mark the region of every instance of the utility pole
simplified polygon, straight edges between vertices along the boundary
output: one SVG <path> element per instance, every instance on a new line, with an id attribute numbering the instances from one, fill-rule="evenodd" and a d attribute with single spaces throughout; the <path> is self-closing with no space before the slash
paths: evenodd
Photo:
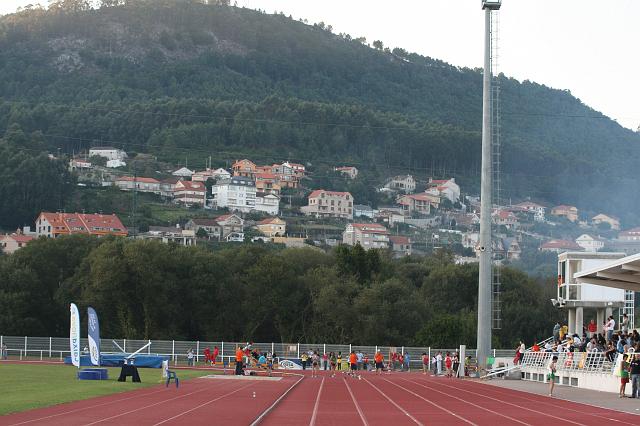
<path id="1" fill-rule="evenodd" d="M 492 325 L 491 295 L 492 289 L 492 248 L 491 223 L 492 193 L 492 151 L 491 147 L 492 137 L 491 127 L 492 123 L 491 98 L 492 71 L 491 64 L 491 15 L 493 10 L 500 10 L 501 0 L 482 0 L 482 8 L 485 13 L 483 92 L 482 153 L 481 178 L 481 210 L 479 244 L 480 245 L 479 262 L 478 314 L 477 333 L 477 364 L 479 370 L 485 370 L 487 366 L 487 360 L 491 351 Z"/>
<path id="2" fill-rule="evenodd" d="M 132 203 L 131 215 L 132 219 L 132 231 L 134 240 L 137 234 L 136 223 L 137 198 L 137 170 L 136 163 L 137 162 L 133 161 L 133 180 Z"/>

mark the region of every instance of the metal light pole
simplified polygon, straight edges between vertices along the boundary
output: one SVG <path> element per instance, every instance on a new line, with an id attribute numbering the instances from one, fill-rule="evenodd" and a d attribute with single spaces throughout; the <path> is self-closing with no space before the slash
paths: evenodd
<path id="1" fill-rule="evenodd" d="M 491 324 L 492 259 L 491 234 L 492 186 L 492 156 L 491 139 L 492 135 L 491 87 L 492 76 L 491 65 L 491 12 L 500 8 L 501 0 L 483 0 L 482 5 L 485 15 L 484 71 L 483 76 L 483 111 L 482 144 L 481 185 L 481 210 L 479 244 L 480 244 L 479 265 L 478 312 L 477 337 L 477 361 L 479 370 L 484 370 L 487 365 L 487 359 L 491 351 L 491 339 L 492 335 Z"/>

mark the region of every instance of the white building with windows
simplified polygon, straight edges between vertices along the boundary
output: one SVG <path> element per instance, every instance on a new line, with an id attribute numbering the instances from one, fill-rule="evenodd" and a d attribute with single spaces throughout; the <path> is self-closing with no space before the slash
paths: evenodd
<path id="1" fill-rule="evenodd" d="M 328 191 L 322 189 L 315 190 L 308 196 L 308 205 L 301 207 L 301 211 L 306 215 L 318 217 L 332 217 L 348 219 L 353 219 L 353 196 L 348 192 L 344 192 Z"/>
<path id="2" fill-rule="evenodd" d="M 112 147 L 93 147 L 95 148 L 90 148 L 89 153 L 89 157 L 93 156 L 97 156 L 105 158 L 108 160 L 118 160 L 122 161 L 127 157 L 127 153 L 123 150 Z"/>
<path id="3" fill-rule="evenodd" d="M 280 199 L 277 195 L 271 194 L 265 194 L 263 195 L 256 196 L 255 201 L 255 210 L 263 212 L 276 217 L 279 213 L 279 205 Z"/>
<path id="4" fill-rule="evenodd" d="M 256 209 L 256 188 L 254 180 L 248 177 L 240 176 L 231 177 L 233 178 L 220 180 L 216 185 L 212 186 L 213 205 L 219 208 L 228 208 L 235 211 L 248 212 Z"/>
<path id="5" fill-rule="evenodd" d="M 599 238 L 587 234 L 583 234 L 574 241 L 587 252 L 596 252 L 600 250 L 604 247 L 604 241 Z"/>
<path id="6" fill-rule="evenodd" d="M 343 235 L 343 244 L 352 245 L 360 244 L 365 249 L 385 249 L 389 247 L 389 233 L 386 227 L 377 223 L 351 223 L 347 225 Z"/>

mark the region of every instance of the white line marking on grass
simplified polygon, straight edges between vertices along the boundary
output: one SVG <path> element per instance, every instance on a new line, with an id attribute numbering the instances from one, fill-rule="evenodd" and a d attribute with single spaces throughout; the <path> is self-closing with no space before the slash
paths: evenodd
<path id="1" fill-rule="evenodd" d="M 323 376 L 320 386 L 316 399 L 313 410 L 311 419 L 309 423 L 310 426 L 315 426 L 319 404 L 320 398 L 322 391 L 325 379 Z"/>
<path id="2" fill-rule="evenodd" d="M 344 382 L 348 390 L 352 400 L 363 423 L 366 426 L 368 426 L 368 423 L 362 411 L 355 398 L 346 378 L 343 377 Z"/>
<path id="3" fill-rule="evenodd" d="M 436 404 L 421 396 L 420 395 L 392 382 L 385 378 L 382 379 L 393 385 L 417 397 L 434 406 L 463 421 L 467 423 L 472 425 L 477 426 L 476 424 L 459 415 L 458 415 L 447 409 Z"/>
<path id="4" fill-rule="evenodd" d="M 375 389 L 382 395 L 390 402 L 407 416 L 412 419 L 415 423 L 419 425 L 423 425 L 422 423 L 415 418 L 408 412 L 399 405 L 389 397 L 385 394 L 376 386 L 371 382 L 365 378 L 364 380 Z"/>
<path id="5" fill-rule="evenodd" d="M 247 384 L 235 390 L 215 398 L 199 405 L 162 421 L 155 424 L 155 426 L 168 422 L 184 415 L 202 407 L 231 395 L 238 392 L 243 389 L 253 385 L 252 382 L 251 384 Z"/>
<path id="6" fill-rule="evenodd" d="M 434 391 L 444 395 L 450 398 L 453 398 L 460 401 L 486 411 L 508 419 L 521 424 L 525 425 L 530 426 L 530 424 L 511 417 L 490 409 L 471 402 L 455 396 L 456 395 L 449 394 L 445 392 L 440 391 L 434 388 L 426 386 L 414 381 L 402 378 L 401 380 L 413 383 L 426 389 Z"/>

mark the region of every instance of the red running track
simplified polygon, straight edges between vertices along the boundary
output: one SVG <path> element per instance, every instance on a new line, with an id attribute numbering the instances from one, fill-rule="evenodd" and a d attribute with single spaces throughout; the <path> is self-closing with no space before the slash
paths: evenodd
<path id="1" fill-rule="evenodd" d="M 51 425 L 134 425 L 187 424 L 192 425 L 231 424 L 235 426 L 248 424 L 281 425 L 439 425 L 599 425 L 640 424 L 640 416 L 493 386 L 470 380 L 459 380 L 427 376 L 417 373 L 397 373 L 378 375 L 369 372 L 362 374 L 360 379 L 340 374 L 333 375 L 322 371 L 320 377 L 291 375 L 276 381 L 210 379 L 202 378 L 185 381 L 180 388 L 159 386 L 9 415 L 0 418 L 0 425 L 44 424 Z"/>

